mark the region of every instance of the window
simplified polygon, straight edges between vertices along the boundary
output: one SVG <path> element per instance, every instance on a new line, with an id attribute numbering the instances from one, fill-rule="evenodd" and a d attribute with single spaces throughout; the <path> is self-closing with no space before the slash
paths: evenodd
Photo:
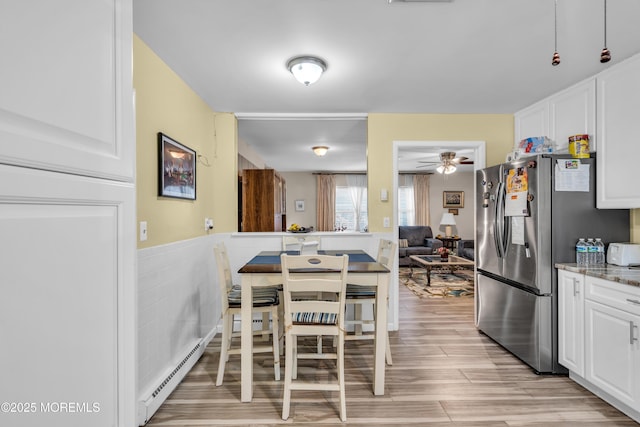
<path id="1" fill-rule="evenodd" d="M 415 215 L 414 200 L 413 187 L 408 187 L 404 186 L 398 188 L 398 221 L 399 225 L 406 226 L 411 225 L 415 225 Z"/>
<path id="2" fill-rule="evenodd" d="M 368 230 L 367 197 L 367 189 L 360 187 L 336 186 L 335 225 L 336 230 L 353 231 L 364 231 Z M 360 197 L 359 210 L 354 206 L 354 192 L 359 192 Z"/>
<path id="3" fill-rule="evenodd" d="M 415 225 L 415 204 L 413 180 L 413 175 L 400 175 L 398 183 L 398 224 L 404 226 Z"/>

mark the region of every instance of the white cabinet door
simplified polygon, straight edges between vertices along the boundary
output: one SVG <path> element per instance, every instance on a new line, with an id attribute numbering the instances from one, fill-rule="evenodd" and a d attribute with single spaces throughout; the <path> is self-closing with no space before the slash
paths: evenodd
<path id="1" fill-rule="evenodd" d="M 631 184 L 637 182 L 637 160 L 640 156 L 640 144 L 636 143 L 637 127 L 640 116 L 640 59 L 639 54 L 603 72 L 597 76 L 598 120 L 597 193 L 597 208 L 640 208 L 640 186 Z"/>
<path id="2" fill-rule="evenodd" d="M 136 425 L 136 333 L 135 146 L 131 60 L 132 48 L 132 0 L 36 0 L 26 1 L 10 0 L 2 2 L 3 22 L 0 28 L 0 48 L 6 61 L 0 69 L 0 281 L 0 364 L 3 368 L 0 390 L 2 401 L 28 404 L 33 413 L 0 413 L 0 424 L 15 426 L 71 426 L 120 427 Z"/>
<path id="3" fill-rule="evenodd" d="M 7 61 L 0 70 L 0 163 L 11 164 L 125 181 L 133 182 L 135 145 L 131 140 L 133 116 L 131 68 L 132 24 L 130 0 L 88 1 L 84 0 L 28 1 L 8 0 L 2 4 L 2 14 L 5 18 L 0 29 L 0 50 Z"/>
<path id="4" fill-rule="evenodd" d="M 636 407 L 640 401 L 640 347 L 638 343 L 638 328 L 640 324 L 640 317 L 587 299 L 585 303 L 585 313 L 586 321 L 585 330 L 586 366 L 585 379 L 631 407 Z"/>
<path id="5" fill-rule="evenodd" d="M 568 138 L 573 135 L 580 134 L 585 134 L 589 135 L 590 141 L 590 152 L 596 152 L 596 89 L 595 78 L 592 78 L 571 87 L 549 98 L 550 112 L 550 131 L 549 138 L 554 141 L 555 152 L 568 152 Z"/>
<path id="6" fill-rule="evenodd" d="M 559 362 L 568 369 L 582 377 L 584 376 L 584 275 L 563 270 L 558 270 L 558 294 Z"/>
<path id="7" fill-rule="evenodd" d="M 515 124 L 515 143 L 514 147 L 516 147 L 521 140 L 530 137 L 549 136 L 549 104 L 547 100 L 544 100 L 519 111 L 514 116 Z"/>

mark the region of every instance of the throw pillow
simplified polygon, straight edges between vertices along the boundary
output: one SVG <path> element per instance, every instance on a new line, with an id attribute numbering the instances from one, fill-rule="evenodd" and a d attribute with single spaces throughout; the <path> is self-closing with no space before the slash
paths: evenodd
<path id="1" fill-rule="evenodd" d="M 408 239 L 399 239 L 398 247 L 401 248 L 407 248 L 408 246 Z"/>

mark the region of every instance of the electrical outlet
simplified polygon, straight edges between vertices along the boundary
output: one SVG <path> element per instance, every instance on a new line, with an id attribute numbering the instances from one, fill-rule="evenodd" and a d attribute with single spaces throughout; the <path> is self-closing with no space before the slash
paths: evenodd
<path id="1" fill-rule="evenodd" d="M 205 218 L 205 231 L 208 231 L 213 229 L 213 220 L 209 218 Z"/>
<path id="2" fill-rule="evenodd" d="M 139 240 L 142 241 L 146 241 L 148 236 L 147 235 L 147 222 L 145 221 L 141 221 L 139 225 Z"/>
<path id="3" fill-rule="evenodd" d="M 383 227 L 388 228 L 390 227 L 390 218 L 388 217 L 384 217 L 383 220 Z"/>

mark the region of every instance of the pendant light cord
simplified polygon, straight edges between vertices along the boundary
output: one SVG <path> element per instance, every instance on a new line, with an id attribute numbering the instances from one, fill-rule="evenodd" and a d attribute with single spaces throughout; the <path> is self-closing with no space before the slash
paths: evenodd
<path id="1" fill-rule="evenodd" d="M 606 49 L 607 45 L 607 0 L 604 0 L 604 46 Z"/>
<path id="2" fill-rule="evenodd" d="M 554 15 L 554 51 L 557 52 L 557 0 L 555 0 Z"/>

